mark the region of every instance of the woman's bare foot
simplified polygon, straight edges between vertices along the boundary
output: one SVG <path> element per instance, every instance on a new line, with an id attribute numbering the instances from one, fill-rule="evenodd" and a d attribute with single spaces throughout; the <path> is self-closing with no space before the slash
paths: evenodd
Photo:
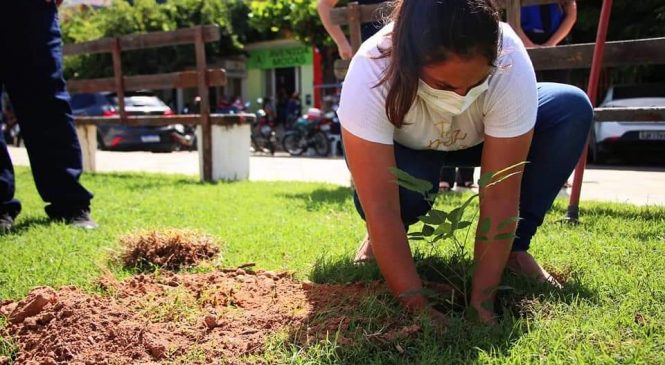
<path id="1" fill-rule="evenodd" d="M 448 182 L 442 181 L 440 182 L 439 183 L 439 192 L 448 192 L 451 190 L 451 186 Z"/>
<path id="2" fill-rule="evenodd" d="M 357 250 L 354 260 L 355 263 L 359 263 L 366 262 L 374 260 L 374 255 L 371 246 L 370 240 L 368 235 L 366 235 Z"/>
<path id="3" fill-rule="evenodd" d="M 562 288 L 562 286 L 559 282 L 537 263 L 537 262 L 527 251 L 518 251 L 511 253 L 506 267 L 513 272 L 519 274 L 532 278 L 540 282 L 544 283 L 546 282 L 558 288 Z"/>

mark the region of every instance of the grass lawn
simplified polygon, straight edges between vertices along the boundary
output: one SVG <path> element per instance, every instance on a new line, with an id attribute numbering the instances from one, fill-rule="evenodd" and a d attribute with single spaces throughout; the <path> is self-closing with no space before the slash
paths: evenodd
<path id="1" fill-rule="evenodd" d="M 665 207 L 649 208 L 615 204 L 583 203 L 581 226 L 566 226 L 555 221 L 564 215 L 565 201 L 558 201 L 532 244 L 532 254 L 548 267 L 564 275 L 568 283 L 563 290 L 554 290 L 506 276 L 512 295 L 530 298 L 521 315 L 506 311 L 497 328 L 487 328 L 463 320 L 461 312 L 453 312 L 449 330 L 443 334 L 425 333 L 400 343 L 399 348 L 360 342 L 348 347 L 337 345 L 334 340 L 304 350 L 277 335 L 267 348 L 262 361 L 274 363 L 314 364 L 335 363 L 353 364 L 546 363 L 606 363 L 665 364 Z M 108 263 L 108 256 L 117 246 L 119 236 L 139 229 L 188 228 L 211 234 L 223 243 L 221 265 L 233 267 L 253 261 L 261 269 L 294 271 L 298 278 L 321 282 L 346 282 L 379 278 L 375 266 L 356 267 L 350 264 L 353 252 L 363 235 L 363 223 L 355 213 L 349 189 L 325 184 L 285 182 L 256 182 L 201 184 L 195 178 L 163 175 L 115 174 L 86 175 L 83 179 L 85 185 L 94 192 L 93 213 L 101 228 L 91 233 L 48 222 L 28 168 L 17 168 L 18 197 L 23 201 L 23 212 L 18 219 L 15 233 L 0 237 L 0 299 L 20 299 L 34 286 L 53 286 L 74 285 L 94 290 L 91 280 L 109 270 L 120 278 L 132 274 Z M 451 266 L 451 243 L 432 248 L 423 243 L 413 243 L 423 273 L 433 266 L 444 272 Z M 359 316 L 390 315 L 398 310 L 393 299 L 378 296 L 357 309 Z M 443 209 L 459 205 L 464 196 L 452 195 L 437 203 Z M 0 356 L 12 354 L 11 340 L 0 338 Z"/>

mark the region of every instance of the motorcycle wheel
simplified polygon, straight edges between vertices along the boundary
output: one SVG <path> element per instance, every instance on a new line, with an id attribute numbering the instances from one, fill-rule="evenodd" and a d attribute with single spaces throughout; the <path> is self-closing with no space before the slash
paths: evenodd
<path id="1" fill-rule="evenodd" d="M 330 151 L 330 142 L 327 136 L 324 132 L 318 131 L 312 136 L 312 140 L 314 144 L 314 149 L 318 156 L 327 156 Z"/>
<path id="2" fill-rule="evenodd" d="M 300 134 L 294 133 L 288 133 L 283 137 L 282 143 L 284 150 L 288 152 L 291 156 L 301 156 L 304 150 L 299 143 L 301 138 Z"/>

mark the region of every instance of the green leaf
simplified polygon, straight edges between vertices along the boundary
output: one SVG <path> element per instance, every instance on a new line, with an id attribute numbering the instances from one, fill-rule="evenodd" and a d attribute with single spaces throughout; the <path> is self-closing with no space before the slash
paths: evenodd
<path id="1" fill-rule="evenodd" d="M 436 217 L 434 218 L 441 221 L 438 224 L 444 223 L 447 216 L 447 213 L 443 211 L 434 209 L 433 209 L 429 211 L 429 216 Z"/>
<path id="2" fill-rule="evenodd" d="M 505 228 L 506 228 L 513 223 L 517 222 L 522 219 L 519 217 L 511 217 L 509 218 L 508 218 L 499 223 L 498 227 L 497 225 L 497 230 L 501 230 Z"/>
<path id="3" fill-rule="evenodd" d="M 493 178 L 494 174 L 493 172 L 488 172 L 481 175 L 478 182 L 480 188 L 483 188 L 487 186 Z"/>
<path id="4" fill-rule="evenodd" d="M 440 240 L 444 238 L 445 235 L 443 234 L 439 234 L 435 236 L 431 241 L 431 243 L 433 243 Z"/>
<path id="5" fill-rule="evenodd" d="M 414 237 L 409 237 L 409 240 L 416 241 L 422 241 L 426 239 L 422 236 L 412 236 Z"/>
<path id="6" fill-rule="evenodd" d="M 428 225 L 424 225 L 422 231 L 422 236 L 426 237 L 431 236 L 434 232 L 435 231 L 433 227 Z"/>
<path id="7" fill-rule="evenodd" d="M 445 222 L 437 227 L 434 232 L 434 234 L 450 234 L 452 231 L 452 224 Z"/>
<path id="8" fill-rule="evenodd" d="M 494 240 L 500 241 L 501 240 L 505 240 L 517 238 L 517 236 L 512 232 L 509 232 L 505 233 L 501 233 L 494 236 Z"/>
<path id="9" fill-rule="evenodd" d="M 442 211 L 433 209 L 425 216 L 419 216 L 418 219 L 424 223 L 426 224 L 437 225 L 441 224 L 445 221 L 446 217 L 446 213 Z"/>
<path id="10" fill-rule="evenodd" d="M 471 225 L 473 223 L 469 221 L 462 221 L 461 223 L 460 221 L 456 228 L 457 229 L 463 229 Z"/>
<path id="11" fill-rule="evenodd" d="M 488 233 L 491 227 L 491 218 L 487 217 L 486 216 L 480 223 L 478 227 L 479 232 L 484 233 L 484 234 Z"/>
<path id="12" fill-rule="evenodd" d="M 423 236 L 422 232 L 411 232 L 406 235 L 409 237 L 421 237 Z"/>
<path id="13" fill-rule="evenodd" d="M 447 218 L 453 225 L 457 225 L 459 222 L 463 213 L 464 208 L 461 206 L 454 209 L 448 214 Z"/>
<path id="14" fill-rule="evenodd" d="M 481 303 L 481 307 L 486 310 L 493 312 L 494 310 L 494 302 L 491 300 L 487 300 Z"/>
<path id="15" fill-rule="evenodd" d="M 433 185 L 429 181 L 417 178 L 397 168 L 391 168 L 391 172 L 397 177 L 397 181 L 398 185 L 408 190 L 414 191 L 424 195 L 433 189 Z"/>

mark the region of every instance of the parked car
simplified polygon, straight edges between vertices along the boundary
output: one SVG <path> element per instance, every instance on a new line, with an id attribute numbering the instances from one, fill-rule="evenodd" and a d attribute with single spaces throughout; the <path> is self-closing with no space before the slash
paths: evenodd
<path id="1" fill-rule="evenodd" d="M 111 124 L 99 124 L 97 130 L 98 148 L 108 150 L 144 150 L 158 152 L 165 152 L 186 149 L 195 149 L 195 133 L 192 127 L 174 123 L 166 126 L 126 126 Z M 74 116 L 117 116 L 118 97 L 113 93 L 83 93 L 72 95 L 71 103 Z M 128 93 L 124 97 L 127 115 L 173 115 L 173 111 L 161 100 L 152 93 L 144 92 Z"/>
<path id="2" fill-rule="evenodd" d="M 624 153 L 629 151 L 646 152 L 665 151 L 665 120 L 661 122 L 632 122 L 614 121 L 598 123 L 594 123 L 590 146 L 590 158 L 592 162 L 603 163 L 611 154 Z M 641 85 L 620 85 L 611 87 L 600 106 L 607 108 L 634 107 L 665 107 L 665 84 L 645 84 Z"/>

